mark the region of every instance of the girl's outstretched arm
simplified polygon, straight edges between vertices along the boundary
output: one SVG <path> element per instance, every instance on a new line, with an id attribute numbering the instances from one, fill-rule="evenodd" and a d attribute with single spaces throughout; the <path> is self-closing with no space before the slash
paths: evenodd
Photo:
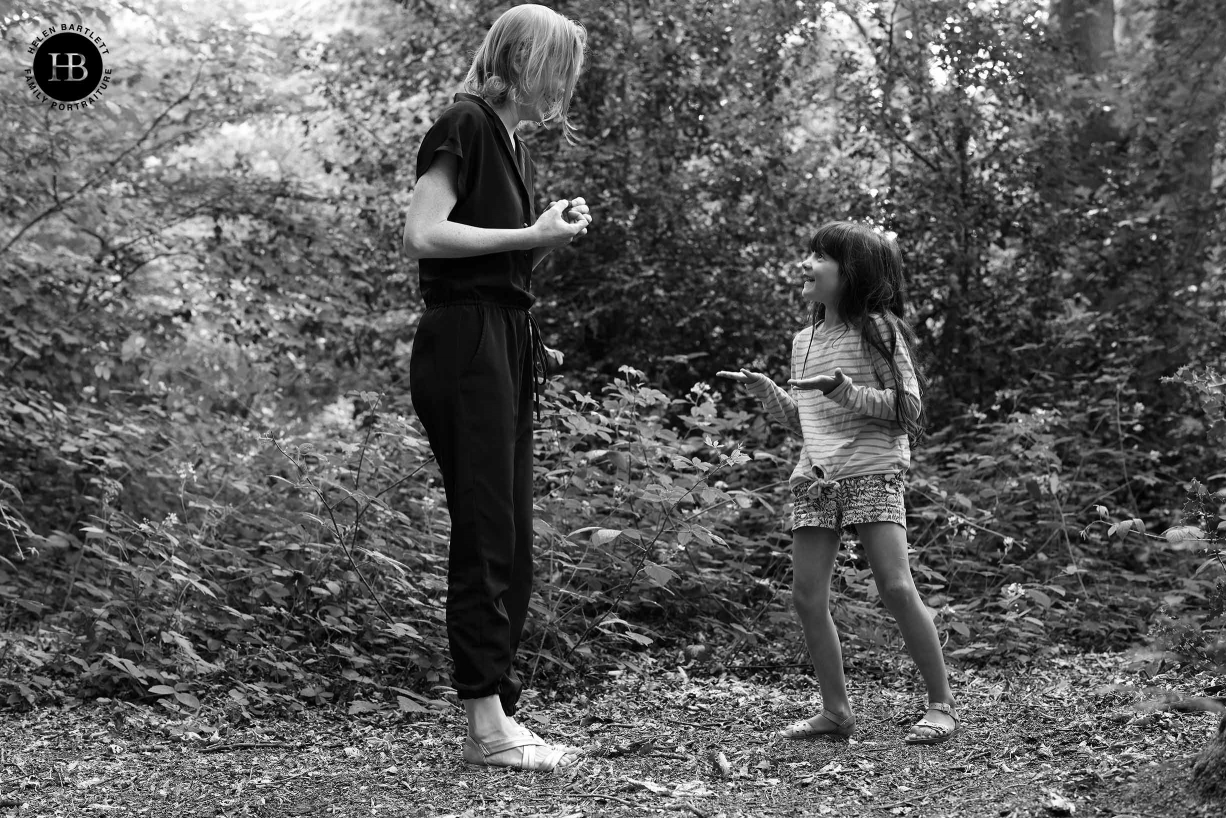
<path id="1" fill-rule="evenodd" d="M 824 395 L 850 411 L 878 419 L 899 421 L 896 397 L 898 391 L 891 375 L 887 385 L 881 389 L 858 385 L 840 369 L 836 368 L 831 375 L 823 375 L 802 379 L 791 379 L 790 384 L 799 389 L 818 390 Z M 903 408 L 911 418 L 920 417 L 921 407 L 914 367 L 904 351 L 898 356 L 897 364 L 904 381 Z"/>
<path id="2" fill-rule="evenodd" d="M 907 427 L 905 418 L 918 419 L 922 414 L 919 379 L 907 345 L 898 338 L 895 330 L 884 317 L 877 316 L 873 319 L 886 347 L 894 349 L 893 360 L 884 359 L 873 350 L 865 353 L 881 388 L 858 385 L 839 368 L 827 375 L 791 380 L 792 385 L 800 389 L 816 389 L 847 410 L 872 418 L 897 422 Z"/>
<path id="3" fill-rule="evenodd" d="M 743 368 L 739 372 L 721 371 L 716 375 L 734 380 L 744 385 L 757 397 L 761 400 L 770 417 L 798 436 L 802 434 L 797 403 L 787 392 L 779 387 L 766 375 Z"/>
<path id="4" fill-rule="evenodd" d="M 884 420 L 901 420 L 898 416 L 896 400 L 897 390 L 893 387 L 879 389 L 855 384 L 850 377 L 844 375 L 842 381 L 837 387 L 826 393 L 827 397 L 849 410 L 866 416 Z M 921 409 L 920 399 L 917 393 L 908 388 L 903 392 L 904 410 L 912 417 L 919 417 Z"/>
<path id="5" fill-rule="evenodd" d="M 450 221 L 449 217 L 458 200 L 458 160 L 453 154 L 439 151 L 427 172 L 418 180 L 409 206 L 403 238 L 403 252 L 411 258 L 461 258 L 494 253 L 565 245 L 586 229 L 590 216 L 569 223 L 562 215 L 567 206 L 566 200 L 557 201 L 541 215 L 533 226 L 527 228 L 509 229 L 482 228 Z"/>

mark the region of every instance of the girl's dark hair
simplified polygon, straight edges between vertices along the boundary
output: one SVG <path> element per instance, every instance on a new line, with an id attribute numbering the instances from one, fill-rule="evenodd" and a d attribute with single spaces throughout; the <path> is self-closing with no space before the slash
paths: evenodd
<path id="1" fill-rule="evenodd" d="M 916 366 L 916 377 L 920 394 L 919 412 L 912 411 L 904 399 L 904 383 L 895 357 L 901 339 L 915 364 L 915 334 L 905 319 L 906 295 L 900 247 L 892 238 L 866 225 L 844 221 L 825 223 L 817 229 L 809 244 L 811 253 L 823 255 L 837 263 L 842 288 L 836 310 L 845 323 L 857 331 L 864 347 L 887 365 L 896 387 L 896 416 L 907 435 L 915 441 L 924 434 L 926 382 Z M 814 327 L 825 318 L 825 305 L 818 301 L 814 306 L 811 318 Z M 888 337 L 883 337 L 874 316 L 880 316 L 889 330 Z M 878 378 L 884 387 L 884 380 L 878 372 Z"/>

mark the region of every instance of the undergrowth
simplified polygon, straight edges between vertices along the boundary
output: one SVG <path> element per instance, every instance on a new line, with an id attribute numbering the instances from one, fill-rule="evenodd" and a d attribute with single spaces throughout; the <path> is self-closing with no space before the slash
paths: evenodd
<path id="1" fill-rule="evenodd" d="M 7 637 L 0 655 L 0 687 L 10 707 L 91 696 L 153 701 L 172 711 L 197 712 L 206 698 L 237 722 L 266 712 L 335 703 L 354 712 L 427 709 L 449 692 L 444 607 L 448 521 L 441 483 L 422 432 L 403 396 L 356 393 L 312 427 L 258 431 L 251 422 L 206 437 L 199 427 L 177 428 L 149 405 L 80 425 L 39 392 L 10 390 L 24 436 L 10 435 L 7 454 L 18 466 L 0 486 L 4 543 L 0 566 L 0 614 Z M 669 397 L 625 366 L 598 396 L 550 382 L 536 439 L 536 590 L 520 657 L 533 686 L 565 686 L 596 669 L 635 668 L 644 656 L 675 653 L 729 667 L 806 664 L 790 608 L 787 472 L 795 449 L 750 406 L 700 383 L 682 397 Z M 1057 409 L 970 408 L 961 425 L 946 429 L 917 451 L 908 497 L 913 573 L 955 661 L 997 664 L 1045 655 L 1058 641 L 1090 649 L 1121 649 L 1148 639 L 1147 663 L 1198 668 L 1224 660 L 1223 493 L 1194 480 L 1180 519 L 1158 536 L 1114 499 L 1131 484 L 1112 486 L 1104 477 L 1125 451 L 1108 438 L 1098 449 L 1085 446 L 1092 417 L 1069 419 Z M 836 617 L 852 662 L 882 646 L 899 648 L 897 631 L 882 611 L 862 549 L 850 540 L 838 558 Z M 73 489 L 42 531 L 19 492 L 51 473 Z"/>

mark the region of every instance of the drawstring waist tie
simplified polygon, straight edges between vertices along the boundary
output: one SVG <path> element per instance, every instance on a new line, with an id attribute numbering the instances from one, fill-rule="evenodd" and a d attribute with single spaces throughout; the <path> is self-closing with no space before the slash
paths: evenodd
<path id="1" fill-rule="evenodd" d="M 540 422 L 540 396 L 546 385 L 550 374 L 547 348 L 544 343 L 541 331 L 533 313 L 529 310 L 525 310 L 528 318 L 531 350 L 533 362 L 533 381 L 534 403 L 537 421 Z"/>

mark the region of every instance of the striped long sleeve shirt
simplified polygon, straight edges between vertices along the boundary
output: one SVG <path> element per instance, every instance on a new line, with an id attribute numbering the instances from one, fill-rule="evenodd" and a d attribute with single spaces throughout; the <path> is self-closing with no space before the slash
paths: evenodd
<path id="1" fill-rule="evenodd" d="M 811 482 L 815 476 L 836 480 L 873 474 L 896 474 L 910 468 L 910 449 L 906 433 L 898 421 L 895 398 L 897 386 L 886 362 L 862 343 L 858 333 L 845 325 L 828 328 L 823 324 L 800 331 L 793 340 L 791 372 L 795 380 L 831 374 L 839 367 L 846 380 L 825 396 L 818 390 L 784 390 L 766 378 L 749 385 L 773 419 L 803 438 L 802 454 L 789 480 L 793 487 Z M 916 373 L 905 344 L 899 341 L 896 359 L 908 408 L 918 414 L 920 398 Z M 877 326 L 884 340 L 892 337 L 892 330 L 884 319 L 876 315 Z"/>

